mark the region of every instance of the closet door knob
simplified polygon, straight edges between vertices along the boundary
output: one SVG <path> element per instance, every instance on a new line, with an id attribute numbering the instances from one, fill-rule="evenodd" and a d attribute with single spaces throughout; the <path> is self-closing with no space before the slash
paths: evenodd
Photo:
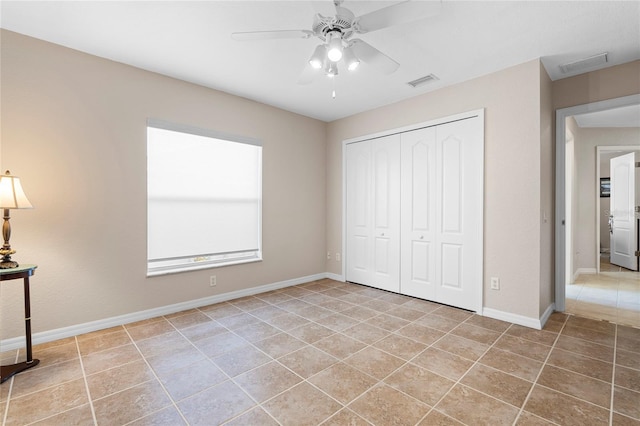
<path id="1" fill-rule="evenodd" d="M 421 234 L 420 239 L 423 240 L 424 238 L 423 234 L 422 236 Z"/>

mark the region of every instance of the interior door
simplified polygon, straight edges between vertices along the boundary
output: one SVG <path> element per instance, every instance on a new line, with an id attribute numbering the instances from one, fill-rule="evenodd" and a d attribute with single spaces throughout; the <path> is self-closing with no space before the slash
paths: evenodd
<path id="1" fill-rule="evenodd" d="M 635 185 L 636 175 L 635 167 L 636 155 L 634 152 L 610 159 L 611 188 L 610 202 L 611 218 L 611 263 L 632 270 L 637 270 L 638 264 L 635 254 L 637 246 L 637 223 L 634 212 L 635 200 Z"/>
<path id="2" fill-rule="evenodd" d="M 436 300 L 436 255 L 437 243 L 435 239 L 436 222 L 435 218 L 436 200 L 436 133 L 435 126 L 403 133 L 401 137 L 401 242 L 401 293 L 430 300 Z"/>

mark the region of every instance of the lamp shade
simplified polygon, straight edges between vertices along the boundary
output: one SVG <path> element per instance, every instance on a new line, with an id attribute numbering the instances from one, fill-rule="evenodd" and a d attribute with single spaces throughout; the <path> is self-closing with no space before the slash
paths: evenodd
<path id="1" fill-rule="evenodd" d="M 343 57 L 349 71 L 354 71 L 358 66 L 360 62 L 350 47 L 346 47 L 343 52 Z"/>
<path id="2" fill-rule="evenodd" d="M 317 46 L 313 54 L 309 60 L 309 64 L 315 69 L 321 69 L 324 63 L 326 56 L 326 46 L 322 44 L 322 45 Z"/>
<path id="3" fill-rule="evenodd" d="M 328 49 L 327 56 L 330 61 L 334 62 L 338 62 L 342 57 L 343 51 L 342 53 L 343 48 L 342 43 L 342 36 L 340 32 L 336 31 L 332 31 L 327 36 L 329 40 L 328 45 Z"/>
<path id="4" fill-rule="evenodd" d="M 22 188 L 19 178 L 11 175 L 8 169 L 5 174 L 0 177 L 0 209 L 14 209 L 33 208 L 32 204 L 28 200 Z"/>

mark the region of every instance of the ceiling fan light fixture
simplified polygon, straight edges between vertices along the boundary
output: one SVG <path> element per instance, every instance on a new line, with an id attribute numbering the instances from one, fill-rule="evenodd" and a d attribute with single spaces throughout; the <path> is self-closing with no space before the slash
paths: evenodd
<path id="1" fill-rule="evenodd" d="M 326 45 L 322 44 L 317 46 L 313 54 L 309 60 L 309 64 L 315 69 L 321 69 L 324 63 L 326 55 Z"/>
<path id="2" fill-rule="evenodd" d="M 349 71 L 353 71 L 359 66 L 360 62 L 360 61 L 356 56 L 353 51 L 350 47 L 346 47 L 343 52 L 343 57 Z"/>
<path id="3" fill-rule="evenodd" d="M 336 63 L 334 62 L 328 61 L 325 70 L 327 77 L 332 78 L 338 75 L 338 68 Z"/>
<path id="4" fill-rule="evenodd" d="M 337 62 L 341 59 L 343 55 L 342 36 L 339 31 L 332 31 L 328 33 L 327 38 L 329 39 L 328 44 L 328 49 L 327 56 L 329 60 L 333 62 Z"/>

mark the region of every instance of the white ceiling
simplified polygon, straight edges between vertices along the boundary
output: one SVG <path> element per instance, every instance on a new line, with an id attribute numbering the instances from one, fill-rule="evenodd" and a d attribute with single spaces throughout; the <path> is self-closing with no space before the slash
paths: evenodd
<path id="1" fill-rule="evenodd" d="M 310 29 L 315 12 L 332 15 L 331 1 L 146 1 L 71 1 L 0 1 L 0 27 L 99 56 L 248 98 L 321 120 L 330 121 L 391 103 L 535 59 L 539 57 L 553 80 L 570 76 L 561 74 L 558 65 L 608 51 L 609 66 L 640 59 L 640 1 L 442 1 L 441 11 L 437 16 L 359 36 L 401 64 L 395 73 L 387 76 L 364 64 L 351 74 L 342 67 L 335 83 L 337 98 L 331 99 L 332 80 L 322 76 L 306 87 L 296 83 L 319 40 L 314 38 L 241 42 L 230 39 L 231 32 L 289 29 Z M 357 16 L 396 3 L 392 1 L 346 0 L 343 5 Z M 415 89 L 405 83 L 431 73 L 435 74 L 440 81 Z"/>

